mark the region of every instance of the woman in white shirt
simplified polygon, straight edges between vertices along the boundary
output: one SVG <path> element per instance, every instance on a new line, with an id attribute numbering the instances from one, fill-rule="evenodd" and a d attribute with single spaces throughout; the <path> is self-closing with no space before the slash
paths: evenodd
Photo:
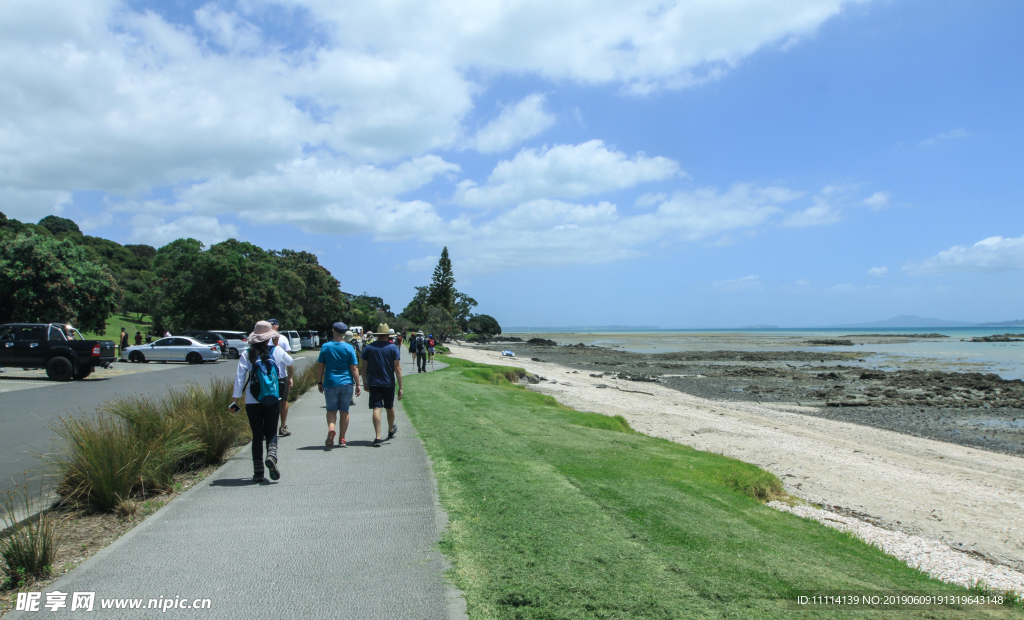
<path id="1" fill-rule="evenodd" d="M 245 409 L 253 435 L 252 452 L 254 472 L 253 481 L 260 482 L 264 480 L 264 466 L 269 470 L 271 480 L 280 479 L 277 456 L 278 436 L 277 432 L 280 408 L 280 400 L 270 405 L 260 403 L 251 393 L 249 380 L 258 381 L 256 374 L 252 372 L 255 364 L 260 358 L 273 363 L 277 370 L 279 376 L 287 376 L 287 368 L 293 365 L 293 359 L 283 349 L 272 344 L 273 339 L 280 336 L 267 321 L 259 321 L 248 338 L 249 350 L 239 358 L 233 394 L 236 406 L 244 395 Z M 264 459 L 264 444 L 266 448 L 266 456 Z"/>

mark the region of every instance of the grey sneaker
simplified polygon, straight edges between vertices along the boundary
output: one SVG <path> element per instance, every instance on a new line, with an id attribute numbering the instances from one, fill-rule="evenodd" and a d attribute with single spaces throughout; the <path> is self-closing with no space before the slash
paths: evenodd
<path id="1" fill-rule="evenodd" d="M 278 480 L 281 475 L 279 470 L 277 466 L 277 460 L 276 456 L 268 456 L 265 460 L 265 464 L 269 472 L 271 480 Z"/>
<path id="2" fill-rule="evenodd" d="M 390 439 L 389 440 L 394 438 L 397 432 L 397 425 L 395 422 L 389 432 L 387 439 Z"/>
<path id="3" fill-rule="evenodd" d="M 282 426 L 279 431 L 278 436 L 282 437 L 286 437 L 291 435 L 291 432 L 287 426 Z"/>

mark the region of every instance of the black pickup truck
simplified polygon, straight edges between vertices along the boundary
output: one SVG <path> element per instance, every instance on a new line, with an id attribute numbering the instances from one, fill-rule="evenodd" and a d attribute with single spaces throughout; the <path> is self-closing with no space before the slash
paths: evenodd
<path id="1" fill-rule="evenodd" d="M 67 381 L 74 379 L 83 379 L 91 374 L 96 366 L 109 367 L 115 360 L 115 343 L 111 341 L 85 340 L 79 332 L 70 326 L 57 323 L 14 323 L 0 325 L 0 366 L 30 369 L 44 367 L 50 380 Z"/>

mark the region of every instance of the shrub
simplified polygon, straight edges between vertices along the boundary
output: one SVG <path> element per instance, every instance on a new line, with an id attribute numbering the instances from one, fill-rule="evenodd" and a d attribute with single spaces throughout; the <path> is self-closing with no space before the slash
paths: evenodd
<path id="1" fill-rule="evenodd" d="M 30 499 L 27 486 L 15 486 L 15 488 L 0 495 L 0 504 L 3 508 L 4 537 L 0 539 L 0 557 L 4 559 L 7 581 L 17 587 L 29 576 L 45 577 L 50 574 L 54 559 L 63 541 L 63 528 L 61 522 L 52 514 L 43 510 L 19 523 L 17 515 L 30 515 L 34 505 Z"/>
<path id="2" fill-rule="evenodd" d="M 315 385 L 317 374 L 317 364 L 314 362 L 306 365 L 293 376 L 293 386 L 290 391 L 288 401 L 293 403 Z"/>
<path id="3" fill-rule="evenodd" d="M 191 382 L 181 389 L 171 390 L 162 401 L 138 396 L 121 397 L 104 404 L 96 417 L 87 420 L 62 419 L 56 431 L 63 443 L 52 458 L 61 476 L 57 491 L 64 497 L 93 505 L 108 512 L 138 492 L 163 491 L 169 489 L 177 472 L 197 464 L 220 463 L 230 448 L 250 438 L 244 414 L 231 412 L 228 408 L 231 398 L 231 381 L 214 379 L 205 387 Z"/>
<path id="4" fill-rule="evenodd" d="M 91 419 L 62 418 L 56 429 L 57 434 L 63 442 L 52 458 L 61 476 L 57 489 L 58 493 L 68 499 L 85 502 L 105 511 L 109 511 L 123 499 L 127 499 L 141 483 L 147 454 L 145 446 L 141 444 L 130 426 L 115 416 L 101 414 Z"/>

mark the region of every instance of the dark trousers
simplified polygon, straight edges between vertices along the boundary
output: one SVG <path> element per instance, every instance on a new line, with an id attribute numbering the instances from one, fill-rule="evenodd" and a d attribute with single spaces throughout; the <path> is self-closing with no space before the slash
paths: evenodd
<path id="1" fill-rule="evenodd" d="M 267 406 L 260 404 L 246 404 L 245 406 L 253 437 L 252 446 L 252 451 L 254 474 L 262 474 L 264 470 L 264 443 L 266 447 L 267 457 L 277 457 L 279 409 L 279 403 L 271 406 Z"/>
<path id="2" fill-rule="evenodd" d="M 417 370 L 426 372 L 427 355 L 426 350 L 418 350 L 417 353 Z"/>

